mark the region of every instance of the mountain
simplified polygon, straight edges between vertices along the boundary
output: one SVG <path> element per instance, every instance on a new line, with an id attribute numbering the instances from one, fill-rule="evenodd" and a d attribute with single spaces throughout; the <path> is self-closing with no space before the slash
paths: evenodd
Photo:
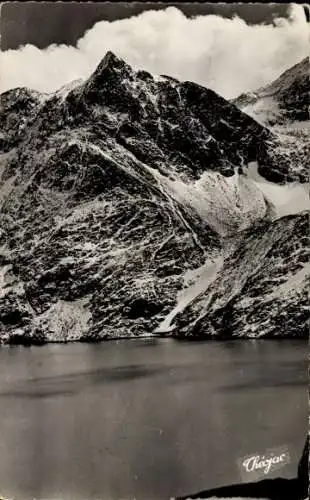
<path id="1" fill-rule="evenodd" d="M 276 164 L 278 164 L 278 174 L 280 179 L 287 167 L 288 162 L 292 166 L 285 179 L 291 181 L 309 182 L 309 154 L 310 150 L 309 119 L 310 99 L 309 86 L 309 58 L 305 58 L 282 74 L 273 82 L 259 89 L 255 92 L 243 94 L 232 101 L 237 107 L 273 132 L 277 137 L 269 149 L 269 155 L 273 157 L 274 172 L 271 180 L 275 179 L 276 171 Z M 268 171 L 263 174 L 268 177 Z"/>
<path id="2" fill-rule="evenodd" d="M 309 108 L 310 104 L 309 85 L 309 58 L 306 58 L 281 74 L 276 80 L 252 93 L 244 93 L 232 101 L 238 107 L 259 121 L 270 125 L 305 121 L 309 121 Z"/>
<path id="3" fill-rule="evenodd" d="M 306 243 L 304 233 L 307 215 L 300 204 L 284 208 L 273 195 L 298 189 L 298 181 L 305 183 L 305 164 L 298 165 L 292 156 L 279 153 L 279 134 L 255 120 L 214 92 L 191 82 L 181 82 L 166 76 L 155 77 L 143 70 L 136 71 L 109 51 L 88 80 L 75 82 L 53 94 L 43 94 L 24 88 L 13 89 L 1 95 L 0 178 L 0 337 L 4 343 L 39 343 L 47 341 L 93 340 L 151 334 L 171 328 L 173 335 L 197 335 L 195 324 L 204 324 L 198 335 L 239 336 L 302 336 L 305 332 L 305 316 L 300 310 L 306 287 Z M 283 319 L 282 328 L 276 330 L 276 310 L 289 307 L 289 318 Z M 271 302 L 278 305 L 266 326 L 263 320 Z M 246 320 L 253 305 L 255 312 L 250 329 Z M 294 279 L 296 286 L 293 295 L 288 288 Z M 177 323 L 177 332 L 171 323 L 174 317 Z"/>

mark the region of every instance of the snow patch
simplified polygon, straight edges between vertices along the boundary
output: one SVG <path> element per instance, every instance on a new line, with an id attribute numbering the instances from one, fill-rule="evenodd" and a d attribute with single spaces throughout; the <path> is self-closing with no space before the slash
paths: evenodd
<path id="1" fill-rule="evenodd" d="M 258 172 L 258 167 L 257 162 L 251 162 L 248 167 L 247 174 L 247 178 L 252 180 L 252 181 L 261 191 L 265 197 L 274 207 L 276 215 L 275 219 L 288 215 L 295 214 L 310 209 L 310 202 L 309 193 L 310 183 L 300 184 L 302 183 L 294 182 L 288 183 L 284 185 L 280 185 L 269 181 L 262 177 Z"/>
<path id="2" fill-rule="evenodd" d="M 178 293 L 176 305 L 169 314 L 168 314 L 157 328 L 154 333 L 163 333 L 172 331 L 175 327 L 172 322 L 174 318 L 186 308 L 188 304 L 201 294 L 203 294 L 215 279 L 220 269 L 222 269 L 223 263 L 223 257 L 218 257 L 213 260 L 209 259 L 200 267 L 196 269 L 187 271 L 184 276 L 184 288 Z"/>
<path id="3" fill-rule="evenodd" d="M 274 291 L 270 297 L 271 298 L 286 298 L 292 295 L 300 290 L 302 290 L 304 282 L 309 279 L 310 273 L 310 263 L 308 263 L 295 273 L 289 275 L 287 280 L 279 285 Z"/>
<path id="4" fill-rule="evenodd" d="M 232 177 L 226 177 L 217 172 L 204 172 L 198 181 L 187 183 L 180 180 L 173 180 L 166 177 L 154 170 L 153 174 L 157 177 L 160 182 L 174 199 L 195 210 L 201 218 L 221 236 L 226 236 L 236 231 L 241 231 L 247 228 L 256 220 L 264 217 L 266 213 L 266 204 L 263 194 L 252 181 L 244 176 L 240 176 L 236 171 Z"/>

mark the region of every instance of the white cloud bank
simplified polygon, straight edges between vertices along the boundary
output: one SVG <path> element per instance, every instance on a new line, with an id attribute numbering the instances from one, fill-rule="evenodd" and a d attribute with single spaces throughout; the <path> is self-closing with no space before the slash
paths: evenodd
<path id="1" fill-rule="evenodd" d="M 17 50 L 9 50 L 0 53 L 0 91 L 5 91 L 14 87 L 23 86 L 45 92 L 52 92 L 68 82 L 81 77 L 86 78 L 91 74 L 107 51 L 111 50 L 134 66 L 145 69 L 157 74 L 167 74 L 183 80 L 191 80 L 211 88 L 227 98 L 235 97 L 242 92 L 254 90 L 276 78 L 280 73 L 309 54 L 309 30 L 302 6 L 292 3 L 290 19 L 278 19 L 275 25 L 247 25 L 241 18 L 228 19 L 213 15 L 201 16 L 191 19 L 186 18 L 181 11 L 173 7 L 158 11 L 147 11 L 135 17 L 111 22 L 103 21 L 96 23 L 78 42 L 76 47 L 61 45 L 53 45 L 43 50 L 29 44 Z"/>

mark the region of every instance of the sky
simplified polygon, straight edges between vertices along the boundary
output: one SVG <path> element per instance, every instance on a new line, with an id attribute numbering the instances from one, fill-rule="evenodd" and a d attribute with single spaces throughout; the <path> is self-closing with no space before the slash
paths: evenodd
<path id="1" fill-rule="evenodd" d="M 21 45 L 29 43 L 41 48 L 45 48 L 53 43 L 61 44 L 74 45 L 81 36 L 97 22 L 102 20 L 113 21 L 130 17 L 146 10 L 160 10 L 166 6 L 161 2 L 95 2 L 91 3 L 55 2 L 8 2 L 3 5 L 1 21 L 1 50 L 16 49 Z M 288 4 L 274 4 L 272 8 L 265 4 L 250 5 L 242 4 L 182 3 L 169 3 L 169 5 L 176 5 L 186 16 L 191 17 L 197 15 L 218 14 L 225 17 L 232 17 L 235 13 L 251 24 L 255 23 L 272 22 L 273 17 L 288 16 Z"/>
<path id="2" fill-rule="evenodd" d="M 1 5 L 0 27 L 1 39 L 0 66 L 0 92 L 22 85 L 43 92 L 52 92 L 72 80 L 89 77 L 107 51 L 111 50 L 136 68 L 143 68 L 155 74 L 167 74 L 182 80 L 190 80 L 211 88 L 227 98 L 235 97 L 243 92 L 254 90 L 276 78 L 282 72 L 309 54 L 309 29 L 303 7 L 296 4 L 229 4 L 192 3 L 112 2 L 95 3 L 87 2 L 74 3 L 68 2 L 9 2 Z"/>

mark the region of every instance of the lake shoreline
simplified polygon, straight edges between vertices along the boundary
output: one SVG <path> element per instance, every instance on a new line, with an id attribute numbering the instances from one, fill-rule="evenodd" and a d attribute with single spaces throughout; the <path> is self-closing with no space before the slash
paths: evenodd
<path id="1" fill-rule="evenodd" d="M 18 346 L 28 347 L 35 346 L 43 346 L 57 344 L 61 345 L 76 344 L 99 344 L 107 342 L 128 341 L 156 339 L 169 339 L 177 342 L 190 343 L 228 342 L 235 341 L 241 342 L 266 341 L 270 342 L 287 341 L 296 341 L 300 342 L 309 341 L 309 337 L 300 337 L 283 335 L 275 336 L 253 337 L 228 337 L 220 336 L 212 337 L 182 336 L 159 334 L 148 334 L 150 335 L 128 336 L 112 337 L 96 339 L 62 340 L 57 340 L 57 341 L 22 338 L 15 339 L 14 337 L 10 337 L 8 341 L 0 343 L 0 347 L 5 346 L 13 347 Z"/>

